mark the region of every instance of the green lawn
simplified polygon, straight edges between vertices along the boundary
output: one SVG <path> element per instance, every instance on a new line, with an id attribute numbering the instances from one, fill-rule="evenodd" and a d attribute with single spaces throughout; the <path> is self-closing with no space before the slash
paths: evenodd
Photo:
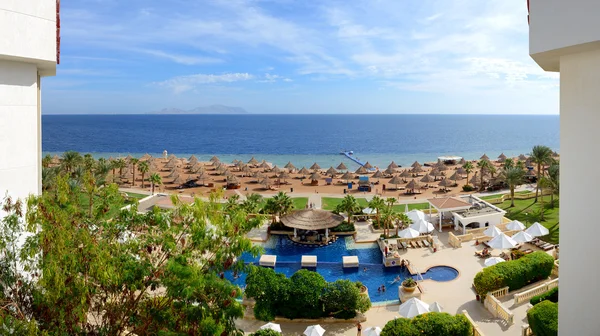
<path id="1" fill-rule="evenodd" d="M 292 201 L 295 209 L 305 209 L 308 202 L 308 197 L 295 197 L 297 198 L 292 198 Z"/>
<path id="2" fill-rule="evenodd" d="M 342 202 L 343 198 L 337 198 L 323 197 L 322 200 L 322 209 L 327 210 L 334 210 L 336 206 Z M 368 202 L 367 202 L 365 198 L 356 198 L 358 202 L 361 207 L 367 207 Z"/>
<path id="3" fill-rule="evenodd" d="M 481 196 L 479 197 L 480 199 L 485 200 L 494 199 L 502 197 L 505 194 L 495 194 L 497 195 L 493 195 Z"/>
<path id="4" fill-rule="evenodd" d="M 544 196 L 544 204 L 545 212 L 543 221 L 540 220 L 540 203 L 534 203 L 535 199 L 519 200 L 514 200 L 515 207 L 510 207 L 511 203 L 509 199 L 497 206 L 507 211 L 506 217 L 513 220 L 518 220 L 527 225 L 533 224 L 534 222 L 538 222 L 550 230 L 550 234 L 546 237 L 542 237 L 543 240 L 555 244 L 559 242 L 559 218 L 558 197 L 555 197 L 554 202 L 554 208 L 549 204 L 550 200 L 550 196 Z"/>
<path id="5" fill-rule="evenodd" d="M 428 210 L 429 208 L 429 203 L 427 202 L 423 202 L 425 203 L 408 204 L 408 209 L 409 211 L 414 210 Z M 395 212 L 404 212 L 405 210 L 405 204 L 397 204 L 392 207 L 393 208 Z"/>

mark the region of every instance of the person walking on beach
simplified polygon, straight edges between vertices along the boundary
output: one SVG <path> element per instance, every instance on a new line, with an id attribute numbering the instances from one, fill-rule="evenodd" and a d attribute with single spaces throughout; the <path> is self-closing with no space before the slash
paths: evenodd
<path id="1" fill-rule="evenodd" d="M 362 331 L 362 326 L 359 321 L 356 326 L 357 326 L 357 336 L 361 336 L 362 334 L 361 329 Z"/>

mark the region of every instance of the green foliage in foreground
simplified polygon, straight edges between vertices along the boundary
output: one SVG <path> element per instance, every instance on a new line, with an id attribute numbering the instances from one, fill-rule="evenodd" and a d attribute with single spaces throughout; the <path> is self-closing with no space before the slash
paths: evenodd
<path id="1" fill-rule="evenodd" d="M 198 335 L 243 334 L 235 327 L 234 320 L 243 316 L 243 308 L 237 300 L 242 290 L 219 275 L 228 270 L 241 272 L 247 268 L 238 257 L 245 252 L 256 255 L 260 252 L 244 235 L 260 223 L 256 220 L 246 221 L 246 212 L 234 207 L 227 212 L 217 211 L 219 195 L 212 195 L 209 202 L 196 201 L 192 204 L 183 204 L 174 196 L 175 210 L 137 214 L 136 204 L 112 217 L 112 209 L 123 206 L 124 201 L 115 184 L 110 184 L 98 189 L 91 175 L 84 173 L 82 180 L 74 182 L 72 173 L 57 174 L 42 196 L 28 199 L 26 215 L 21 204 L 5 199 L 4 210 L 9 214 L 2 219 L 2 251 L 11 251 L 0 256 L 1 289 L 14 289 L 2 292 L 0 311 L 0 335 L 2 330 L 24 330 L 19 334 L 82 335 L 116 335 L 129 332 L 141 335 Z M 23 234 L 26 229 L 30 235 L 19 254 L 15 237 Z M 80 203 L 81 194 L 92 190 L 96 197 L 88 204 Z M 25 278 L 17 269 L 16 263 L 21 263 L 34 279 Z"/>
<path id="2" fill-rule="evenodd" d="M 281 333 L 278 332 L 270 329 L 265 329 L 267 330 L 259 330 L 256 332 L 251 334 L 251 336 L 281 336 Z"/>
<path id="3" fill-rule="evenodd" d="M 501 263 L 485 268 L 476 275 L 474 281 L 474 285 L 477 293 L 483 297 L 489 292 L 495 290 L 508 286 L 510 291 L 519 289 L 531 283 L 545 279 L 550 275 L 554 264 L 554 258 L 541 250 L 527 255 L 517 260 L 513 260 Z"/>
<path id="4" fill-rule="evenodd" d="M 350 232 L 355 231 L 355 227 L 354 223 L 348 223 L 347 221 L 343 221 L 342 223 L 335 227 L 331 229 L 330 230 L 330 231 L 335 232 Z"/>
<path id="5" fill-rule="evenodd" d="M 459 315 L 453 316 L 447 313 L 442 313 L 432 312 L 416 316 L 413 319 L 399 318 L 389 321 L 382 330 L 381 336 L 437 336 L 441 335 L 448 336 L 468 336 L 472 335 L 472 327 L 467 318 L 463 315 Z"/>
<path id="6" fill-rule="evenodd" d="M 547 300 L 536 305 L 527 312 L 527 318 L 534 335 L 539 336 L 554 336 L 558 335 L 558 304 Z"/>
<path id="7" fill-rule="evenodd" d="M 552 302 L 557 303 L 559 299 L 558 288 L 559 287 L 556 287 L 552 289 L 539 295 L 535 296 L 530 300 L 530 304 L 535 305 L 543 301 L 548 300 Z"/>
<path id="8" fill-rule="evenodd" d="M 265 321 L 272 321 L 277 315 L 292 319 L 299 318 L 316 318 L 330 316 L 347 319 L 356 316 L 356 312 L 366 312 L 372 305 L 366 296 L 360 295 L 359 284 L 346 280 L 338 280 L 328 284 L 320 274 L 307 270 L 299 270 L 290 278 L 286 278 L 284 274 L 276 273 L 273 269 L 253 266 L 246 280 L 247 286 L 245 292 L 247 296 L 256 300 L 254 312 L 256 318 Z"/>

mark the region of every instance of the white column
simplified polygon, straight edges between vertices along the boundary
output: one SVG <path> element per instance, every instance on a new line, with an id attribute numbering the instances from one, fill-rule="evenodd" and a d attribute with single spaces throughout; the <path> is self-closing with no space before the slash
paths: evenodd
<path id="1" fill-rule="evenodd" d="M 438 211 L 439 217 L 439 232 L 442 232 L 442 211 L 440 210 Z"/>
<path id="2" fill-rule="evenodd" d="M 326 236 L 326 241 L 328 241 L 328 230 L 326 227 L 325 238 Z"/>
<path id="3" fill-rule="evenodd" d="M 600 302 L 600 292 L 590 288 L 597 288 L 597 281 L 600 276 L 600 268 L 596 267 L 598 254 L 596 249 L 600 230 L 595 220 L 600 197 L 598 190 L 598 183 L 581 177 L 593 175 L 598 166 L 599 161 L 597 155 L 590 155 L 590 151 L 598 151 L 593 149 L 600 141 L 600 50 L 590 52 L 580 53 L 561 57 L 560 62 L 561 77 L 560 82 L 560 159 L 561 171 L 560 178 L 561 192 L 559 218 L 561 223 L 578 222 L 578 230 L 569 230 L 565 227 L 560 233 L 560 276 L 561 280 L 559 326 L 559 335 L 567 335 L 575 331 L 580 335 L 597 335 L 600 328 L 600 320 L 597 313 L 587 308 Z M 586 268 L 585 276 L 580 273 L 582 265 Z"/>
<path id="4" fill-rule="evenodd" d="M 294 228 L 294 238 L 297 238 L 297 230 L 298 229 Z"/>

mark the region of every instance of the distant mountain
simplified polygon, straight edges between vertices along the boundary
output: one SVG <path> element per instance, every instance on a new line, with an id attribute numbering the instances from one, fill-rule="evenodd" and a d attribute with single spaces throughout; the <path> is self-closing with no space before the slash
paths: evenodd
<path id="1" fill-rule="evenodd" d="M 150 114 L 249 114 L 246 110 L 240 107 L 233 107 L 221 105 L 210 105 L 212 106 L 197 107 L 193 109 L 189 110 L 185 110 L 177 108 L 165 108 L 159 111 L 150 112 Z"/>

